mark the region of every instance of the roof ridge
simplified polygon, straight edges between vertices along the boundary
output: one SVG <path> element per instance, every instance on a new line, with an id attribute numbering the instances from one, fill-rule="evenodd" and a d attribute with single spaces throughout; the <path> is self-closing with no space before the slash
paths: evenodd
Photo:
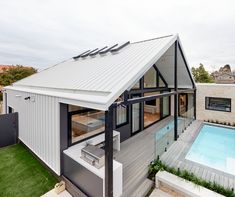
<path id="1" fill-rule="evenodd" d="M 170 35 L 163 36 L 154 38 L 148 39 L 145 40 L 132 42 L 131 44 L 134 44 L 144 42 L 150 41 L 158 39 L 166 38 L 169 37 L 174 36 L 174 34 L 170 34 Z"/>

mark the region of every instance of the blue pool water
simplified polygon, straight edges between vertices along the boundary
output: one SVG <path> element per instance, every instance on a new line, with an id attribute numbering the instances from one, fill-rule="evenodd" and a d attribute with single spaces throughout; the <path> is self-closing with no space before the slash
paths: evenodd
<path id="1" fill-rule="evenodd" d="M 186 159 L 220 170 L 231 174 L 235 175 L 235 130 L 227 128 L 208 125 L 204 125 L 201 130 L 186 156 Z"/>

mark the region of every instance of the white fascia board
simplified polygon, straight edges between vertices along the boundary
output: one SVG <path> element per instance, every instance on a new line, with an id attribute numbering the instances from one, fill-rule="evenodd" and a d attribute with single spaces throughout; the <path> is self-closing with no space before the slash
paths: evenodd
<path id="1" fill-rule="evenodd" d="M 84 107 L 88 108 L 95 109 L 103 111 L 105 111 L 109 108 L 105 105 L 107 104 L 99 104 L 92 102 L 87 102 L 74 99 L 62 98 L 61 96 L 59 99 L 59 103 L 62 103 L 72 105 Z"/>
<path id="2" fill-rule="evenodd" d="M 33 89 L 29 88 L 25 88 L 13 86 L 8 86 L 4 88 L 7 90 L 13 90 L 17 91 L 26 92 L 30 94 L 34 93 L 35 94 L 50 96 L 59 98 L 59 102 L 64 103 L 77 105 L 89 108 L 92 108 L 102 110 L 106 110 L 107 108 L 105 107 L 108 100 L 107 99 L 107 94 L 106 96 L 92 95 L 83 95 L 72 93 L 65 93 L 52 91 L 42 90 Z"/>

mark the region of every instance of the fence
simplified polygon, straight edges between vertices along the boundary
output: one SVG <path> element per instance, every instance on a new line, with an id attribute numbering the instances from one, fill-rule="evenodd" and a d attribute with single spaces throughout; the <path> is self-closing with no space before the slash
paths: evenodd
<path id="1" fill-rule="evenodd" d="M 169 123 L 169 124 L 157 131 L 156 130 L 155 137 L 155 158 L 157 158 L 162 155 L 165 151 L 167 151 L 174 141 L 174 119 L 173 121 Z M 192 107 L 184 113 L 179 117 L 178 118 L 178 124 L 177 122 L 178 128 L 178 136 L 180 136 L 187 128 L 192 122 L 194 119 L 194 107 Z"/>
<path id="2" fill-rule="evenodd" d="M 4 114 L 0 115 L 0 147 L 2 147 L 10 145 L 17 143 L 18 139 L 18 113 L 16 112 L 17 113 Z"/>

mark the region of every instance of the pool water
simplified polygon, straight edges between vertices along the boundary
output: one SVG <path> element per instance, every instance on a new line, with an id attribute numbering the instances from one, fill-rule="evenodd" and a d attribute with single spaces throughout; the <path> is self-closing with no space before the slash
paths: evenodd
<path id="1" fill-rule="evenodd" d="M 235 175 L 235 130 L 227 128 L 208 125 L 204 125 L 201 130 L 186 156 L 186 159 L 220 170 L 231 174 Z"/>

